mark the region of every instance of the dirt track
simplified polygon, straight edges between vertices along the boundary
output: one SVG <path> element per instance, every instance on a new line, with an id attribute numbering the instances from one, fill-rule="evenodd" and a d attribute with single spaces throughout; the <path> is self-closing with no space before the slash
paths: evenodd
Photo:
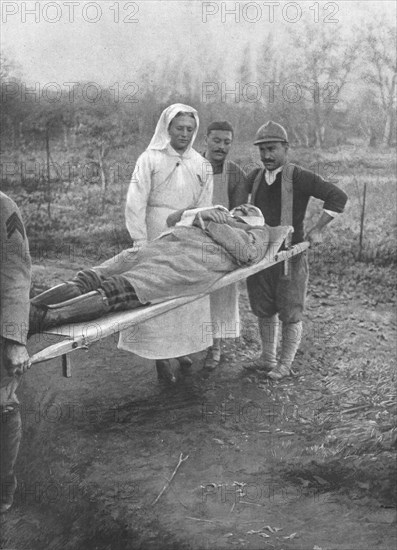
<path id="1" fill-rule="evenodd" d="M 230 548 L 388 550 L 395 547 L 395 510 L 391 482 L 395 473 L 390 409 L 383 407 L 383 424 L 365 401 L 365 386 L 379 363 L 386 365 L 394 354 L 392 305 L 386 301 L 378 304 L 344 292 L 335 285 L 325 296 L 318 281 L 312 281 L 303 344 L 295 364 L 300 376 L 286 382 L 274 383 L 241 376 L 241 363 L 257 351 L 257 338 L 244 291 L 242 296 L 243 336 L 241 343 L 226 343 L 224 360 L 218 371 L 207 375 L 201 370 L 203 354 L 198 354 L 192 368 L 180 374 L 177 385 L 171 388 L 158 384 L 153 363 L 117 350 L 115 338 L 109 338 L 92 347 L 89 352 L 77 352 L 73 357 L 73 378 L 61 378 L 60 359 L 33 367 L 25 378 L 19 392 L 23 405 L 24 437 L 18 463 L 19 486 L 13 511 L 3 519 L 2 549 L 57 550 L 205 549 Z M 153 504 L 178 462 L 180 454 L 189 455 L 158 502 Z M 363 398 L 358 406 L 349 401 L 359 385 Z M 360 364 L 364 373 L 357 378 L 348 373 Z M 355 430 L 351 428 L 350 418 L 356 418 Z M 44 346 L 33 342 L 31 350 Z M 40 267 L 35 274 L 40 280 Z"/>

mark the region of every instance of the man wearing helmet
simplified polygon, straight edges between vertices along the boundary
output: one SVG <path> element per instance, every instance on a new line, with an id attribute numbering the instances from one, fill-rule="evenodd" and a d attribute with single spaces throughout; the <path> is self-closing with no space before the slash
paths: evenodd
<path id="1" fill-rule="evenodd" d="M 287 242 L 287 246 L 307 240 L 314 244 L 322 241 L 322 230 L 336 216 L 343 211 L 348 197 L 341 189 L 314 173 L 301 167 L 287 162 L 289 144 L 286 130 L 280 124 L 270 121 L 259 128 L 255 137 L 254 145 L 258 146 L 263 168 L 254 169 L 248 176 L 248 184 L 251 195 L 251 203 L 260 208 L 268 226 L 291 225 L 295 228 L 291 242 Z M 262 352 L 259 358 L 244 368 L 262 373 L 274 380 L 278 380 L 291 374 L 291 367 L 300 343 L 302 334 L 302 316 L 304 309 L 308 279 L 308 268 L 307 253 L 303 252 L 289 260 L 288 265 L 277 264 L 248 278 L 247 285 L 252 311 L 258 318 L 262 347 Z M 310 197 L 314 197 L 323 201 L 323 211 L 320 217 L 312 227 L 304 231 L 304 219 Z M 282 323 L 282 337 L 279 361 L 276 360 L 277 342 L 279 319 Z"/>

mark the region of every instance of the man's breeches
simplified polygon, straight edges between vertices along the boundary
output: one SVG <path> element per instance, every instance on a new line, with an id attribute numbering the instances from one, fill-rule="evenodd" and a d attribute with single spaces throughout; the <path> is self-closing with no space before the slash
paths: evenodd
<path id="1" fill-rule="evenodd" d="M 305 303 L 309 271 L 308 265 L 307 252 L 303 252 L 289 259 L 289 272 L 288 276 L 284 276 L 284 263 L 281 262 L 254 275 L 250 276 L 247 280 L 247 287 L 252 311 L 258 317 L 270 317 L 278 313 L 281 321 L 285 323 L 295 323 L 301 321 Z"/>
<path id="2" fill-rule="evenodd" d="M 136 302 L 137 298 L 133 286 L 121 275 L 115 275 L 107 277 L 98 274 L 93 270 L 79 271 L 72 281 L 79 287 L 82 294 L 84 294 L 94 290 L 102 289 L 107 297 L 108 305 L 113 307 L 122 304 L 127 304 L 130 302 Z"/>

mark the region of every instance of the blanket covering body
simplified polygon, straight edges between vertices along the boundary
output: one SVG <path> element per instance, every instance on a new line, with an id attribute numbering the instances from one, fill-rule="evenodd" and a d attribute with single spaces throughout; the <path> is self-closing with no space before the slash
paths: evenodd
<path id="1" fill-rule="evenodd" d="M 240 267 L 252 265 L 267 257 L 272 258 L 291 229 L 286 226 L 272 228 L 267 226 L 254 228 L 249 226 L 245 229 L 228 225 L 209 222 L 204 230 L 198 227 L 176 227 L 173 232 L 157 239 L 136 252 L 127 250 L 94 269 L 100 276 L 122 275 L 131 283 L 141 303 L 160 301 L 183 296 L 200 294 L 208 291 L 212 285 L 224 275 Z"/>

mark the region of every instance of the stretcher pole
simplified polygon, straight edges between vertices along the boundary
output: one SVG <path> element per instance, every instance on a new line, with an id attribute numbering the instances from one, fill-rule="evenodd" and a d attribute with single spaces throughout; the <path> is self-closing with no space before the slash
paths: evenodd
<path id="1" fill-rule="evenodd" d="M 236 270 L 224 276 L 218 281 L 205 293 L 199 295 L 179 297 L 145 307 L 119 313 L 108 314 L 100 319 L 85 324 L 86 334 L 81 334 L 81 330 L 76 338 L 72 335 L 77 324 L 65 325 L 71 333 L 62 332 L 61 327 L 47 330 L 46 333 L 65 337 L 65 339 L 38 352 L 31 357 L 31 363 L 35 364 L 62 356 L 62 372 L 64 377 L 71 378 L 71 364 L 69 353 L 81 349 L 88 350 L 89 344 L 126 329 L 133 325 L 141 323 L 181 306 L 197 300 L 214 291 L 239 281 L 280 262 L 286 262 L 292 257 L 308 249 L 310 244 L 307 240 L 288 249 L 277 253 L 272 260 L 268 260 L 264 266 L 262 261 L 252 266 Z M 89 331 L 94 327 L 96 331 Z"/>

